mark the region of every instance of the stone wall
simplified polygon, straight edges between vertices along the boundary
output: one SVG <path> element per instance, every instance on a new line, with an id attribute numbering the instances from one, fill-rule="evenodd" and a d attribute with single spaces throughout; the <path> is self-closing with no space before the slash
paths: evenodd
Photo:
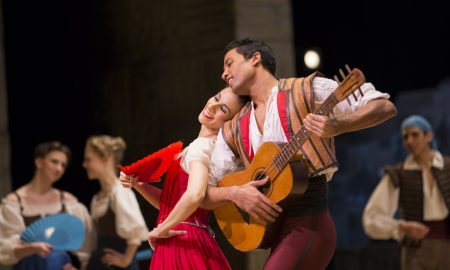
<path id="1" fill-rule="evenodd" d="M 0 184 L 0 198 L 2 198 L 11 191 L 10 157 L 10 144 L 9 140 L 8 117 L 8 113 L 6 85 L 6 77 L 4 61 L 5 61 L 4 46 L 3 37 L 4 35 L 3 22 L 2 1 L 0 1 Z M 6 270 L 10 269 L 10 267 L 0 265 L 0 270 Z"/>

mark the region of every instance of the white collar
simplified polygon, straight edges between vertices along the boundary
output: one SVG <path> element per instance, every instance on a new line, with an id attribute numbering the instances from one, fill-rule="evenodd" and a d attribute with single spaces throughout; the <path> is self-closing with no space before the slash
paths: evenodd
<path id="1" fill-rule="evenodd" d="M 443 157 L 441 153 L 435 150 L 432 150 L 433 159 L 432 160 L 431 166 L 441 170 L 444 168 L 444 161 Z M 421 169 L 420 165 L 416 162 L 412 154 L 410 154 L 406 159 L 403 165 L 403 169 L 408 170 L 419 170 Z"/>

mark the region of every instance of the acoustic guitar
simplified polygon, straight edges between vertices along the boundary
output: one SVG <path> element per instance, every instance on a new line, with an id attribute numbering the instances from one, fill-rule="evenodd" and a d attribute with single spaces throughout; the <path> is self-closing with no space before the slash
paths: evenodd
<path id="1" fill-rule="evenodd" d="M 304 126 L 286 143 L 282 144 L 269 142 L 262 143 L 249 166 L 244 170 L 227 175 L 218 182 L 218 186 L 225 187 L 243 185 L 251 181 L 259 181 L 268 176 L 270 180 L 263 186 L 259 190 L 274 203 L 284 206 L 305 192 L 308 186 L 308 175 L 306 166 L 301 159 L 295 158 L 299 149 L 310 136 L 310 132 Z M 257 222 L 245 212 L 231 202 L 213 210 L 214 214 L 221 230 L 231 245 L 238 250 L 246 252 L 259 248 L 270 248 L 278 226 L 277 221 L 263 224 Z M 335 75 L 338 86 L 327 98 L 314 113 L 320 115 L 329 115 L 336 104 L 352 95 L 356 99 L 354 92 L 359 89 L 361 96 L 362 92 L 359 88 L 365 81 L 363 73 L 357 68 L 351 69 L 346 65 L 349 74 L 345 76 L 343 70 L 339 70 L 343 79 L 341 83 Z"/>

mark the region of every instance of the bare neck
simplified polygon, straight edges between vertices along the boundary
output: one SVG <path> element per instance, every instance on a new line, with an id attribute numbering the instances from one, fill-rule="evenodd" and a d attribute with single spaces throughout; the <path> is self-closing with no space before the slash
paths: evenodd
<path id="1" fill-rule="evenodd" d="M 250 88 L 249 94 L 256 108 L 257 107 L 266 104 L 272 92 L 272 88 L 278 84 L 278 81 L 274 76 L 267 72 L 263 72 L 258 76 L 255 77 L 258 79 L 255 79 Z"/>
<path id="2" fill-rule="evenodd" d="M 219 131 L 218 129 L 213 129 L 209 128 L 204 125 L 202 125 L 199 133 L 198 137 L 212 138 L 214 139 L 216 138 Z"/>
<path id="3" fill-rule="evenodd" d="M 27 191 L 31 193 L 40 194 L 44 194 L 52 190 L 53 189 L 52 184 L 51 182 L 43 177 L 38 173 L 36 173 L 32 180 L 26 185 L 27 187 Z"/>
<path id="4" fill-rule="evenodd" d="M 414 156 L 413 156 L 415 161 L 423 168 L 429 168 L 431 165 L 433 157 L 433 153 L 430 148 L 428 148 L 423 151 L 422 151 L 420 155 Z"/>
<path id="5" fill-rule="evenodd" d="M 105 192 L 107 193 L 111 192 L 111 191 L 116 183 L 117 183 L 117 177 L 115 174 L 114 169 L 109 169 L 111 170 L 107 170 L 98 178 L 101 188 L 101 192 Z"/>

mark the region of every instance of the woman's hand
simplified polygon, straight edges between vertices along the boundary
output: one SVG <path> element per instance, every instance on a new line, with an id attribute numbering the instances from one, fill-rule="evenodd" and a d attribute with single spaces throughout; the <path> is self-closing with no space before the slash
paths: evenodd
<path id="1" fill-rule="evenodd" d="M 70 263 L 68 263 L 63 266 L 63 270 L 79 270 Z"/>
<path id="2" fill-rule="evenodd" d="M 186 235 L 187 232 L 183 230 L 167 230 L 163 231 L 159 225 L 158 227 L 153 229 L 148 235 L 148 241 L 150 246 L 154 251 L 155 249 L 156 243 L 158 238 L 168 238 L 181 235 Z"/>
<path id="3" fill-rule="evenodd" d="M 119 179 L 121 183 L 124 188 L 132 188 L 136 186 L 137 185 L 139 176 L 133 174 L 131 175 L 127 175 L 121 171 L 120 174 Z"/>
<path id="4" fill-rule="evenodd" d="M 131 258 L 128 258 L 123 254 L 113 249 L 109 248 L 105 248 L 104 250 L 103 248 L 104 254 L 101 259 L 104 264 L 108 266 L 115 266 L 123 268 L 125 268 L 131 264 L 132 260 Z"/>
<path id="5" fill-rule="evenodd" d="M 32 242 L 31 245 L 33 249 L 35 254 L 37 254 L 42 257 L 45 257 L 49 255 L 53 250 L 51 245 L 45 242 Z"/>

